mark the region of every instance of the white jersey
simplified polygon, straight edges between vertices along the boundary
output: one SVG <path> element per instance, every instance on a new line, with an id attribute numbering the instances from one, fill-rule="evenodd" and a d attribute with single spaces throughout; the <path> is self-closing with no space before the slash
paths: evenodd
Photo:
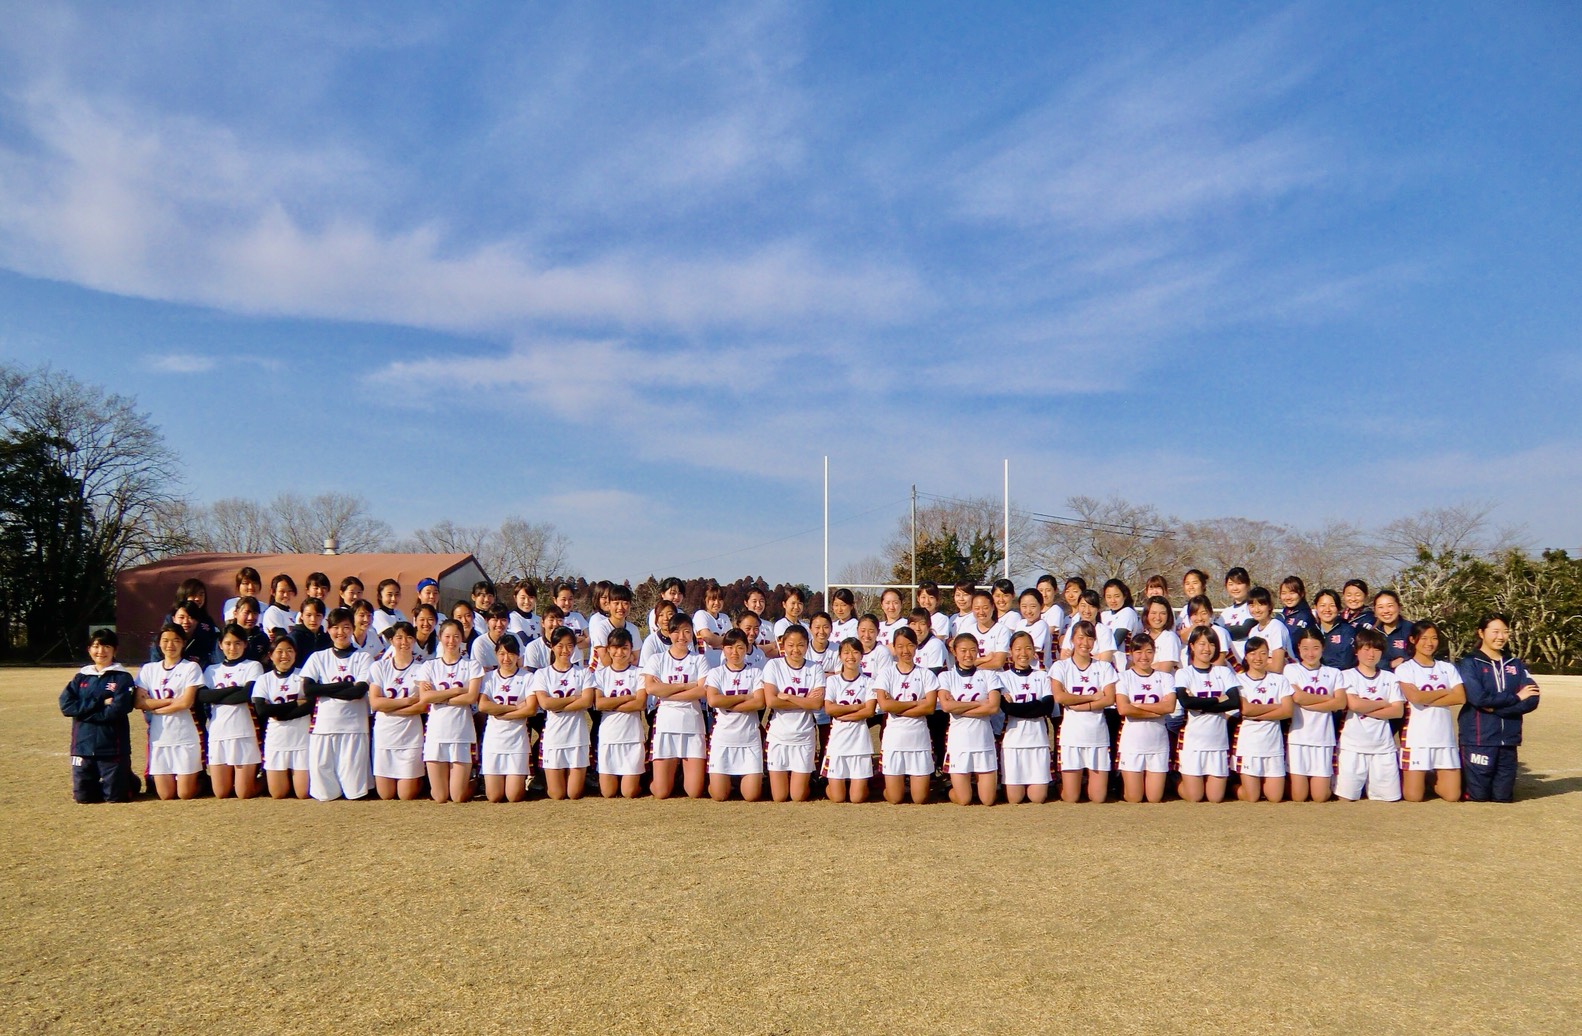
<path id="1" fill-rule="evenodd" d="M 917 665 L 938 672 L 953 665 L 953 661 L 943 642 L 938 638 L 931 635 L 926 642 L 918 646 L 914 660 Z"/>
<path id="2" fill-rule="evenodd" d="M 1181 751 L 1186 752 L 1202 752 L 1227 751 L 1229 747 L 1228 722 L 1229 713 L 1215 713 L 1188 711 L 1181 738 Z M 1232 669 L 1224 665 L 1212 666 L 1206 671 L 1187 664 L 1174 673 L 1178 699 L 1189 696 L 1207 698 L 1228 695 L 1231 690 L 1239 688 L 1240 682 Z"/>
<path id="3" fill-rule="evenodd" d="M 1240 603 L 1230 605 L 1221 610 L 1218 621 L 1221 626 L 1225 627 L 1228 634 L 1230 628 L 1245 623 L 1251 619 L 1249 604 L 1244 601 Z M 1244 644 L 1246 638 L 1232 638 L 1238 649 Z M 1237 657 L 1242 657 L 1239 649 Z"/>
<path id="4" fill-rule="evenodd" d="M 822 651 L 810 645 L 807 651 L 806 660 L 808 664 L 815 664 L 825 673 L 836 672 L 840 670 L 839 649 L 837 642 L 830 640 Z"/>
<path id="5" fill-rule="evenodd" d="M 253 697 L 275 704 L 300 701 L 304 698 L 300 670 L 296 669 L 282 676 L 271 670 L 265 672 L 254 682 Z M 266 745 L 278 751 L 308 750 L 309 746 L 311 715 L 305 715 L 293 720 L 269 719 L 265 733 Z"/>
<path id="6" fill-rule="evenodd" d="M 587 628 L 590 649 L 602 646 L 607 642 L 608 634 L 613 628 L 611 621 L 604 612 L 595 611 L 588 619 Z M 634 644 L 641 642 L 634 640 Z"/>
<path id="7" fill-rule="evenodd" d="M 951 639 L 953 631 L 951 617 L 936 611 L 930 614 L 930 630 L 933 636 L 943 641 L 947 641 Z"/>
<path id="8" fill-rule="evenodd" d="M 1008 669 L 997 673 L 1002 701 L 1027 703 L 1052 696 L 1050 674 L 1045 669 L 1036 667 L 1025 672 Z M 1048 725 L 1042 717 L 1024 717 L 1006 716 L 1002 744 L 1004 748 L 1050 748 Z M 1058 714 L 1058 705 L 1053 709 Z"/>
<path id="9" fill-rule="evenodd" d="M 1109 627 L 1095 623 L 1095 642 L 1091 653 L 1096 656 L 1108 652 L 1114 653 L 1117 662 L 1123 661 L 1124 653 L 1119 650 L 1113 633 Z M 1071 623 L 1067 628 L 1062 640 L 1062 651 L 1067 652 L 1071 651 L 1072 639 L 1075 623 Z"/>
<path id="10" fill-rule="evenodd" d="M 372 630 L 382 638 L 389 627 L 397 622 L 408 621 L 407 616 L 399 609 L 386 609 L 377 606 L 373 613 L 370 626 Z"/>
<path id="11" fill-rule="evenodd" d="M 1117 750 L 1121 753 L 1146 753 L 1169 752 L 1169 740 L 1165 716 L 1153 717 L 1128 716 L 1123 719 Z M 1119 675 L 1116 692 L 1118 699 L 1123 698 L 1134 704 L 1157 704 L 1175 693 L 1174 674 L 1153 670 L 1145 675 L 1129 669 Z"/>
<path id="12" fill-rule="evenodd" d="M 821 668 L 806 661 L 800 668 L 794 668 L 782 657 L 770 661 L 761 674 L 763 683 L 773 686 L 778 694 L 789 697 L 806 698 L 825 685 L 825 678 Z M 816 722 L 814 712 L 806 709 L 775 709 L 772 714 L 768 731 L 768 741 L 773 744 L 796 745 L 812 744 L 816 733 Z"/>
<path id="13" fill-rule="evenodd" d="M 904 674 L 894 665 L 880 672 L 875 681 L 875 687 L 884 689 L 892 699 L 901 702 L 917 702 L 938 687 L 937 679 L 931 671 L 916 666 L 909 672 Z M 931 741 L 926 717 L 907 717 L 885 714 L 882 751 L 931 751 Z"/>
<path id="14" fill-rule="evenodd" d="M 1111 630 L 1117 643 L 1125 643 L 1131 634 L 1142 631 L 1143 627 L 1138 612 L 1132 606 L 1125 606 L 1117 610 L 1106 609 L 1100 614 L 1098 622 Z"/>
<path id="15" fill-rule="evenodd" d="M 1352 712 L 1348 716 L 1339 736 L 1339 745 L 1342 750 L 1368 754 L 1392 752 L 1396 749 L 1394 733 L 1389 719 L 1375 718 Z M 1355 696 L 1373 701 L 1404 702 L 1397 675 L 1389 670 L 1380 668 L 1372 677 L 1365 676 L 1358 667 L 1344 671 L 1342 686 L 1349 696 Z"/>
<path id="16" fill-rule="evenodd" d="M 510 719 L 492 715 L 487 717 L 481 749 L 483 756 L 521 753 L 528 749 L 527 718 Z M 484 676 L 481 691 L 482 696 L 499 705 L 514 709 L 522 705 L 532 693 L 531 686 L 533 674 L 519 667 L 510 677 L 503 677 L 497 668 Z"/>
<path id="17" fill-rule="evenodd" d="M 643 711 L 633 712 L 603 711 L 598 734 L 601 744 L 643 744 L 646 739 Z M 648 697 L 643 689 L 644 669 L 629 664 L 626 669 L 616 670 L 606 665 L 593 673 L 593 681 L 603 697 L 611 698 Z"/>
<path id="18" fill-rule="evenodd" d="M 1296 704 L 1287 735 L 1288 744 L 1321 747 L 1333 747 L 1336 743 L 1333 713 L 1312 712 Z M 1341 671 L 1324 665 L 1312 670 L 1298 662 L 1287 666 L 1284 673 L 1295 691 L 1332 698 L 1341 686 Z"/>
<path id="19" fill-rule="evenodd" d="M 1188 663 L 1182 642 L 1179 636 L 1172 630 L 1166 629 L 1152 636 L 1155 647 L 1154 665 L 1158 666 L 1165 663 L 1175 663 L 1178 667 Z"/>
<path id="20" fill-rule="evenodd" d="M 1040 617 L 1029 621 L 1019 615 L 1013 616 L 1014 627 L 1007 639 L 1007 651 L 1011 637 L 1020 632 L 1025 632 L 1032 638 L 1034 651 L 1034 662 L 1036 666 L 1046 669 L 1053 664 L 1058 653 L 1055 647 L 1055 639 L 1047 623 Z"/>
<path id="21" fill-rule="evenodd" d="M 369 684 L 380 688 L 384 697 L 403 700 L 407 705 L 418 696 L 417 682 L 425 678 L 426 668 L 423 661 L 414 656 L 405 668 L 398 667 L 392 654 L 387 654 L 370 667 Z M 384 712 L 375 712 L 373 728 L 374 740 L 377 749 L 421 749 L 423 740 L 424 728 L 423 715 L 399 716 Z"/>
<path id="22" fill-rule="evenodd" d="M 831 721 L 826 750 L 826 756 L 840 758 L 858 756 L 871 757 L 874 750 L 866 721 Z M 874 680 L 859 673 L 855 679 L 848 681 L 838 672 L 825 678 L 825 704 L 861 705 L 875 699 Z"/>
<path id="23" fill-rule="evenodd" d="M 862 673 L 870 679 L 876 679 L 880 674 L 894 665 L 894 658 L 882 648 L 876 645 L 874 649 L 863 655 L 860 662 Z"/>
<path id="24" fill-rule="evenodd" d="M 344 654 L 333 648 L 313 652 L 302 668 L 303 678 L 319 684 L 356 683 L 367 681 L 373 660 L 367 653 L 350 647 Z M 322 697 L 316 700 L 312 732 L 318 734 L 369 733 L 369 712 L 365 696 L 348 701 Z"/>
<path id="25" fill-rule="evenodd" d="M 1271 617 L 1268 623 L 1253 628 L 1247 638 L 1260 637 L 1267 642 L 1271 659 L 1275 651 L 1283 651 L 1288 661 L 1293 657 L 1288 629 L 1282 621 L 1276 617 Z M 1236 641 L 1233 645 L 1238 660 L 1245 660 L 1246 641 Z"/>
<path id="26" fill-rule="evenodd" d="M 905 616 L 894 620 L 881 619 L 879 623 L 877 643 L 882 648 L 893 650 L 894 636 L 897 630 L 908 627 L 909 621 Z"/>
<path id="27" fill-rule="evenodd" d="M 590 745 L 590 721 L 585 711 L 545 711 L 545 726 L 541 739 L 541 748 L 547 751 L 586 748 Z M 574 663 L 567 671 L 560 671 L 552 665 L 536 670 L 529 685 L 530 689 L 539 696 L 541 707 L 543 698 L 575 698 L 591 685 L 592 678 L 587 669 Z"/>
<path id="28" fill-rule="evenodd" d="M 1091 658 L 1086 669 L 1079 667 L 1073 658 L 1057 661 L 1050 674 L 1052 680 L 1058 682 L 1067 693 L 1090 698 L 1099 696 L 1105 687 L 1116 684 L 1119 675 L 1110 663 Z M 1081 748 L 1110 748 L 1109 728 L 1103 711 L 1078 712 L 1068 709 L 1063 712 L 1060 723 L 1059 737 L 1062 747 Z"/>
<path id="29" fill-rule="evenodd" d="M 1062 638 L 1068 623 L 1068 617 L 1062 605 L 1055 603 L 1045 608 L 1043 615 L 1043 620 L 1050 630 L 1053 637 L 1058 639 Z"/>
<path id="30" fill-rule="evenodd" d="M 739 713 L 723 709 L 714 709 L 715 719 L 712 740 L 720 745 L 732 747 L 754 746 L 760 743 L 758 715 L 754 712 Z M 763 681 L 763 671 L 757 667 L 745 666 L 737 671 L 723 665 L 710 670 L 705 679 L 706 685 L 719 693 L 735 698 L 745 698 L 757 690 Z"/>
<path id="31" fill-rule="evenodd" d="M 522 667 L 534 671 L 550 666 L 552 661 L 552 652 L 547 640 L 541 637 L 528 646 L 523 652 L 521 661 Z M 586 655 L 582 647 L 574 647 L 571 656 L 571 664 L 580 666 L 586 662 Z"/>
<path id="32" fill-rule="evenodd" d="M 669 651 L 672 643 L 670 639 L 656 631 L 648 634 L 642 642 L 638 657 L 638 666 L 645 667 L 655 657 Z"/>
<path id="33" fill-rule="evenodd" d="M 564 614 L 562 624 L 571 629 L 577 634 L 579 640 L 589 632 L 589 620 L 578 611 L 572 610 Z"/>
<path id="34" fill-rule="evenodd" d="M 837 645 L 846 639 L 858 637 L 859 618 L 854 616 L 844 620 L 832 620 L 831 642 Z"/>
<path id="35" fill-rule="evenodd" d="M 731 628 L 731 620 L 722 612 L 712 615 L 704 609 L 699 609 L 693 615 L 694 633 L 708 632 L 721 637 Z M 707 666 L 712 669 L 722 664 L 722 655 L 720 649 L 703 645 L 703 652 Z"/>
<path id="36" fill-rule="evenodd" d="M 704 705 L 701 700 L 671 701 L 661 699 L 658 704 L 654 722 L 655 733 L 700 734 L 704 733 Z M 643 671 L 665 684 L 684 684 L 696 682 L 704 678 L 708 672 L 705 657 L 691 652 L 679 659 L 668 652 L 650 661 Z"/>
<path id="37" fill-rule="evenodd" d="M 263 610 L 259 620 L 259 626 L 268 635 L 273 636 L 276 631 L 289 635 L 291 627 L 299 621 L 298 615 L 287 608 L 272 603 Z"/>
<path id="38" fill-rule="evenodd" d="M 472 744 L 476 742 L 476 732 L 471 705 L 454 705 L 447 702 L 434 702 L 429 707 L 427 739 L 436 744 Z M 420 679 L 430 683 L 437 691 L 447 691 L 459 688 L 465 691 L 475 680 L 480 682 L 484 672 L 474 659 L 463 653 L 455 662 L 447 662 L 443 657 L 432 659 L 424 664 L 424 672 Z"/>
<path id="39" fill-rule="evenodd" d="M 212 712 L 207 729 L 207 735 L 210 741 L 250 738 L 256 738 L 253 714 L 249 704 L 228 705 L 219 704 L 211 706 Z M 224 662 L 209 666 L 204 672 L 204 684 L 211 689 L 238 689 L 255 682 L 263 673 L 263 667 L 256 661 L 244 659 L 235 663 Z"/>
<path id="40" fill-rule="evenodd" d="M 1403 730 L 1403 746 L 1409 750 L 1420 750 L 1454 748 L 1458 747 L 1458 731 L 1451 705 L 1419 706 L 1407 699 L 1406 720 Z M 1398 664 L 1394 672 L 1399 683 L 1413 686 L 1420 692 L 1442 692 L 1464 684 L 1459 672 L 1449 661 L 1439 660 L 1426 668 L 1412 657 Z"/>
<path id="41" fill-rule="evenodd" d="M 794 621 L 788 618 L 782 617 L 774 622 L 773 627 L 774 639 L 778 642 L 792 625 L 798 625 L 807 633 L 809 624 L 803 616 Z"/>
<path id="42" fill-rule="evenodd" d="M 608 619 L 598 615 L 595 620 L 604 619 L 601 626 L 597 631 L 590 630 L 591 647 L 606 647 L 614 628 Z M 644 636 L 636 625 L 629 621 L 623 625 L 631 639 L 632 648 L 639 649 L 644 642 Z"/>
<path id="43" fill-rule="evenodd" d="M 1238 729 L 1235 752 L 1238 757 L 1284 757 L 1285 751 L 1281 720 L 1248 719 L 1244 716 Z M 1246 674 L 1239 674 L 1242 704 L 1276 705 L 1291 696 L 1293 687 L 1284 675 L 1270 672 L 1256 681 Z"/>
<path id="44" fill-rule="evenodd" d="M 518 609 L 513 609 L 507 622 L 507 631 L 518 637 L 519 645 L 525 650 L 528 645 L 541 637 L 541 624 L 536 614 L 532 612 L 523 612 Z"/>
<path id="45" fill-rule="evenodd" d="M 978 623 L 974 620 L 964 624 L 960 632 L 973 637 L 978 646 L 978 657 L 980 661 L 993 654 L 1005 653 L 1008 649 L 1009 633 L 1004 625 L 996 623 L 987 631 L 981 629 Z"/>
<path id="46" fill-rule="evenodd" d="M 498 667 L 497 643 L 489 638 L 486 633 L 475 637 L 467 649 L 466 653 L 482 673 L 490 672 Z"/>
<path id="47" fill-rule="evenodd" d="M 990 716 L 974 717 L 951 714 L 948 721 L 946 748 L 947 756 L 970 752 L 994 751 L 994 731 Z M 985 702 L 999 687 L 999 674 L 994 671 L 962 670 L 953 666 L 938 677 L 938 690 L 949 693 L 955 701 Z M 892 723 L 896 717 L 889 717 Z"/>

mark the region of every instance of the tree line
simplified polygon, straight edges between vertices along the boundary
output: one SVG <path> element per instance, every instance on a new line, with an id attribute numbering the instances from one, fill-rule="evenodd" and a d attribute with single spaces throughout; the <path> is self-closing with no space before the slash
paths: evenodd
<path id="1" fill-rule="evenodd" d="M 129 567 L 184 552 L 317 553 L 333 538 L 340 553 L 393 552 L 471 553 L 495 580 L 572 581 L 582 593 L 588 585 L 569 565 L 570 541 L 552 524 L 512 515 L 496 526 L 458 524 L 447 519 L 399 538 L 360 496 L 338 492 L 193 502 L 182 493 L 179 459 L 136 400 L 49 368 L 25 370 L 0 363 L 0 660 L 67 660 L 77 656 L 91 624 L 113 622 L 116 574 Z M 1081 574 L 1091 581 L 1120 577 L 1137 588 L 1148 575 L 1162 573 L 1175 586 L 1185 568 L 1200 567 L 1216 578 L 1232 565 L 1243 565 L 1271 587 L 1288 574 L 1300 575 L 1312 591 L 1355 577 L 1399 590 L 1408 616 L 1440 620 L 1456 643 L 1465 641 L 1484 610 L 1504 610 L 1513 617 L 1516 649 L 1547 672 L 1582 672 L 1582 562 L 1563 551 L 1530 552 L 1519 529 L 1496 527 L 1487 503 L 1429 509 L 1372 530 L 1341 521 L 1305 528 L 1240 517 L 1187 521 L 1131 500 L 1072 496 L 1059 516 L 1012 510 L 1011 565 L 1017 573 Z M 917 577 L 945 585 L 997 576 L 1005 561 L 1002 505 L 999 500 L 930 498 L 918 509 Z M 838 572 L 838 581 L 882 584 L 911 582 L 913 551 L 910 520 L 904 517 L 880 553 Z M 765 591 L 775 617 L 782 585 L 745 577 L 724 582 L 727 610 L 740 609 L 752 588 Z M 658 596 L 658 580 L 652 575 L 633 586 L 642 615 Z M 701 608 L 702 578 L 689 578 L 685 607 Z"/>

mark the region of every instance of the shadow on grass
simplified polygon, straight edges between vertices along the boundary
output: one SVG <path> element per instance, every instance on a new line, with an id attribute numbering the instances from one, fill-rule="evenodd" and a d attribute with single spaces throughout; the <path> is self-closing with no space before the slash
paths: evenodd
<path id="1" fill-rule="evenodd" d="M 1582 775 L 1571 775 L 1560 777 L 1550 777 L 1544 773 L 1531 770 L 1526 764 L 1518 762 L 1518 774 L 1516 790 L 1516 798 L 1538 799 L 1578 792 L 1582 792 Z"/>

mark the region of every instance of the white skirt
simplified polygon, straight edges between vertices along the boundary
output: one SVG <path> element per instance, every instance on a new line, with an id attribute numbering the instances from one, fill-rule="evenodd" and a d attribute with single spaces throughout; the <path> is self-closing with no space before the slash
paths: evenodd
<path id="1" fill-rule="evenodd" d="M 309 765 L 307 748 L 299 749 L 270 749 L 264 753 L 263 765 L 266 771 L 307 771 Z"/>
<path id="2" fill-rule="evenodd" d="M 1266 778 L 1287 776 L 1286 761 L 1284 755 L 1272 756 L 1243 756 L 1237 755 L 1235 769 L 1244 776 Z"/>
<path id="3" fill-rule="evenodd" d="M 1199 777 L 1228 777 L 1228 749 L 1204 751 L 1183 751 L 1179 753 L 1178 769 L 1181 775 Z"/>
<path id="4" fill-rule="evenodd" d="M 935 770 L 932 749 L 908 751 L 887 751 L 883 753 L 881 762 L 882 772 L 887 776 L 932 776 Z"/>
<path id="5" fill-rule="evenodd" d="M 525 776 L 530 773 L 529 752 L 525 747 L 515 752 L 490 753 L 483 756 L 481 772 L 485 775 L 496 776 L 518 775 Z"/>
<path id="6" fill-rule="evenodd" d="M 1074 747 L 1061 746 L 1060 751 L 1060 769 L 1064 772 L 1087 770 L 1106 772 L 1111 770 L 1111 750 L 1106 747 Z"/>
<path id="7" fill-rule="evenodd" d="M 1002 775 L 1005 785 L 1029 786 L 1048 785 L 1052 779 L 1051 754 L 1049 748 L 1002 748 L 1003 760 Z"/>
<path id="8" fill-rule="evenodd" d="M 164 746 L 150 746 L 148 753 L 148 771 L 150 775 L 183 775 L 197 773 L 202 770 L 201 752 L 198 745 L 196 743 Z"/>
<path id="9" fill-rule="evenodd" d="M 1398 801 L 1402 798 L 1400 772 L 1397 754 L 1393 749 L 1378 753 L 1362 753 L 1342 749 L 1338 754 L 1335 792 L 1338 797 L 1354 801 L 1366 796 L 1370 801 Z"/>
<path id="10" fill-rule="evenodd" d="M 746 745 L 730 745 L 716 743 L 709 745 L 708 772 L 729 776 L 761 775 L 764 770 L 764 753 L 763 746 L 757 743 Z"/>
<path id="11" fill-rule="evenodd" d="M 566 770 L 588 767 L 589 751 L 587 745 L 578 747 L 554 749 L 542 749 L 541 767 L 545 770 Z"/>
<path id="12" fill-rule="evenodd" d="M 947 750 L 944 762 L 944 772 L 951 774 L 972 774 L 997 772 L 999 768 L 993 750 L 979 751 L 951 752 Z"/>
<path id="13" fill-rule="evenodd" d="M 422 752 L 422 756 L 425 763 L 429 762 L 449 764 L 472 764 L 474 743 L 468 742 L 435 742 L 426 740 Z"/>
<path id="14" fill-rule="evenodd" d="M 873 774 L 873 757 L 870 755 L 827 756 L 824 762 L 824 776 L 831 780 L 869 780 Z"/>
<path id="15" fill-rule="evenodd" d="M 815 767 L 815 746 L 811 744 L 779 744 L 771 742 L 768 746 L 767 755 L 767 769 L 771 771 L 791 772 L 803 774 L 813 774 Z"/>
<path id="16" fill-rule="evenodd" d="M 1288 767 L 1291 774 L 1314 778 L 1331 778 L 1334 774 L 1334 746 L 1314 746 L 1291 744 L 1288 748 Z"/>
<path id="17" fill-rule="evenodd" d="M 1459 748 L 1446 748 L 1416 749 L 1401 749 L 1401 768 L 1412 771 L 1452 770 L 1461 768 Z"/>
<path id="18" fill-rule="evenodd" d="M 242 737 L 210 741 L 209 746 L 208 760 L 211 765 L 242 766 L 257 766 L 262 759 L 256 739 L 252 737 Z"/>
<path id="19" fill-rule="evenodd" d="M 663 759 L 677 759 L 706 758 L 707 754 L 703 736 L 698 734 L 670 733 L 654 733 L 652 757 L 656 760 Z"/>
<path id="20" fill-rule="evenodd" d="M 417 779 L 425 775 L 421 748 L 414 747 L 410 748 L 378 749 L 373 750 L 373 772 L 376 777 L 401 780 Z"/>
<path id="21" fill-rule="evenodd" d="M 1158 751 L 1154 752 L 1120 752 L 1119 769 L 1125 772 L 1138 772 L 1167 773 L 1169 769 L 1169 751 Z"/>
<path id="22" fill-rule="evenodd" d="M 635 776 L 642 775 L 646 769 L 644 745 L 640 742 L 609 743 L 601 740 L 597 750 L 597 769 L 600 774 L 616 776 Z"/>

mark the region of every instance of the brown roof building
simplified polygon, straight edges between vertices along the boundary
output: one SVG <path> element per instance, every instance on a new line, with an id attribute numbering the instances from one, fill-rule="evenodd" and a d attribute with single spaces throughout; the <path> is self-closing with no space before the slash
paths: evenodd
<path id="1" fill-rule="evenodd" d="M 273 554 L 195 553 L 171 557 L 121 572 L 117 580 L 116 625 L 123 659 L 136 660 L 145 657 L 165 617 L 171 612 L 178 584 L 189 578 L 201 579 L 208 587 L 208 611 L 219 622 L 222 602 L 235 595 L 235 575 L 243 565 L 256 568 L 264 581 L 259 603 L 267 606 L 269 581 L 279 574 L 289 574 L 301 590 L 311 572 L 324 572 L 334 588 L 347 576 L 356 576 L 364 583 L 367 597 L 373 601 L 377 584 L 388 577 L 402 584 L 401 608 L 408 612 L 415 600 L 416 583 L 427 577 L 439 581 L 442 607 L 469 598 L 472 585 L 487 576 L 472 554 Z"/>

